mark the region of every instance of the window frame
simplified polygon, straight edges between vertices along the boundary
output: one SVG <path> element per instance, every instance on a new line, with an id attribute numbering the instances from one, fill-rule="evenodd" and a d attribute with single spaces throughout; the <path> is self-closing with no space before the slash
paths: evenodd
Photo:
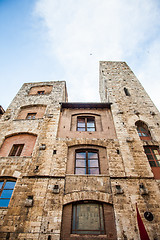
<path id="1" fill-rule="evenodd" d="M 37 90 L 37 95 L 45 95 L 45 90 L 39 90 L 38 92 Z"/>
<path id="2" fill-rule="evenodd" d="M 159 154 L 160 157 L 160 150 L 158 146 L 144 146 L 144 151 L 146 155 L 151 168 L 154 167 L 159 167 L 160 169 L 160 160 L 157 159 L 155 153 L 154 154 L 153 150 L 157 150 Z M 155 166 L 152 166 L 150 162 L 154 162 L 155 164 Z M 147 153 L 145 149 L 149 149 L 150 153 Z M 153 159 L 149 159 L 148 156 L 150 156 L 151 155 Z M 158 163 L 159 161 L 159 165 Z"/>
<path id="3" fill-rule="evenodd" d="M 76 150 L 75 151 L 75 158 L 74 173 L 76 175 L 99 175 L 101 174 L 100 167 L 99 151 L 100 150 L 92 149 L 78 149 Z M 84 174 L 80 174 L 76 173 L 76 167 L 77 169 L 76 164 L 77 157 L 76 159 L 76 154 L 80 152 L 85 152 L 86 154 L 86 158 L 84 159 L 86 164 L 85 167 L 78 167 L 81 168 L 85 168 L 86 173 Z M 98 167 L 88 167 L 88 160 L 90 160 L 88 157 L 88 152 L 90 152 L 97 153 L 98 159 Z M 90 174 L 89 171 L 90 168 L 98 168 L 99 172 L 98 174 Z"/>
<path id="4" fill-rule="evenodd" d="M 36 118 L 37 111 L 35 114 L 35 112 L 33 113 L 27 113 L 26 120 L 35 120 Z M 31 116 L 31 118 L 27 118 L 30 116 Z"/>
<path id="5" fill-rule="evenodd" d="M 71 226 L 71 234 L 86 235 L 96 235 L 94 236 L 101 235 L 105 235 L 106 233 L 105 223 L 105 219 L 103 203 L 95 201 L 88 201 L 84 200 L 86 201 L 81 201 L 73 203 L 72 206 L 72 216 L 71 221 L 72 219 Z M 79 231 L 77 228 L 77 207 L 78 205 L 82 205 L 83 204 L 97 204 L 98 208 L 99 216 L 100 230 L 88 230 L 90 229 L 86 230 L 80 229 Z M 103 226 L 102 227 L 101 221 L 103 222 Z M 75 228 L 72 226 L 75 225 Z M 75 215 L 74 212 L 74 210 L 75 211 Z M 101 208 L 102 210 L 99 209 Z M 101 218 L 102 216 L 102 220 Z M 83 232 L 84 230 L 84 234 Z M 75 207 L 75 210 L 74 209 Z M 75 216 L 75 219 L 74 218 Z M 75 224 L 74 222 L 75 221 Z M 83 233 L 80 233 L 81 232 Z M 93 233 L 94 232 L 96 233 Z"/>
<path id="6" fill-rule="evenodd" d="M 25 144 L 13 144 L 10 151 L 8 156 L 14 157 L 15 156 L 20 156 L 23 150 Z"/>
<path id="7" fill-rule="evenodd" d="M 76 130 L 80 132 L 95 132 L 96 130 L 96 125 L 95 116 L 77 116 L 77 123 Z M 81 128 L 85 128 L 85 131 L 84 131 L 79 130 L 77 129 L 81 127 L 79 127 L 78 126 L 78 120 L 80 119 L 84 119 L 85 127 L 82 127 Z M 95 131 L 89 131 L 86 129 L 90 128 L 87 126 L 88 120 L 89 119 L 93 120 L 94 124 L 94 127 L 90 127 L 91 128 L 95 129 L 93 130 Z"/>
<path id="8" fill-rule="evenodd" d="M 3 182 L 2 187 L 0 189 L 0 199 L 9 199 L 8 205 L 6 206 L 1 206 L 1 202 L 0 204 L 0 208 L 8 208 L 10 202 L 13 194 L 13 192 L 15 188 L 16 183 L 16 179 L 13 179 L 8 178 L 4 179 L 0 179 L 0 182 Z M 4 191 L 5 190 L 12 190 L 11 196 L 8 198 L 1 198 L 2 195 Z M 8 188 L 5 189 L 5 186 L 7 182 L 15 182 L 15 183 L 13 188 L 10 188 L 6 189 Z"/>
<path id="9" fill-rule="evenodd" d="M 140 139 L 143 140 L 148 140 L 148 141 L 152 139 L 150 133 L 148 129 L 147 129 L 143 126 L 139 126 L 141 125 L 137 126 L 137 131 Z M 140 136 L 140 134 L 143 135 L 141 134 L 145 134 L 148 136 Z M 143 132 L 140 128 L 144 129 L 144 130 Z"/>

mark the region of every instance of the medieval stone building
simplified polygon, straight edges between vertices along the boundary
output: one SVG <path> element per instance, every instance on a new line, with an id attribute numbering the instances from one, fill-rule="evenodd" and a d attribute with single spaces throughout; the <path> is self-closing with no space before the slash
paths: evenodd
<path id="1" fill-rule="evenodd" d="M 30 83 L 24 84 L 0 120 L 0 229 L 0 240 L 106 240 L 140 240 L 140 232 L 137 222 L 136 203 L 150 240 L 160 240 L 160 152 L 159 148 L 160 142 L 160 117 L 158 111 L 137 79 L 125 62 L 100 62 L 100 103 L 71 103 L 67 101 L 67 93 L 65 81 Z"/>

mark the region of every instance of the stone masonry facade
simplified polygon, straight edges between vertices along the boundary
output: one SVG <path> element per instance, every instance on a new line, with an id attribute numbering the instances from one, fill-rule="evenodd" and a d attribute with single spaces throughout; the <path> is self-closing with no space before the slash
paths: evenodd
<path id="1" fill-rule="evenodd" d="M 100 74 L 99 87 L 101 102 L 97 103 L 69 103 L 67 93 L 65 81 L 59 81 L 32 83 L 25 83 L 15 97 L 5 113 L 0 117 L 0 240 L 117 240 L 141 240 L 137 222 L 136 203 L 150 240 L 160 240 L 160 164 L 160 154 L 159 150 L 160 140 L 160 116 L 158 111 L 136 77 L 125 62 L 114 62 L 102 61 L 100 65 Z"/>

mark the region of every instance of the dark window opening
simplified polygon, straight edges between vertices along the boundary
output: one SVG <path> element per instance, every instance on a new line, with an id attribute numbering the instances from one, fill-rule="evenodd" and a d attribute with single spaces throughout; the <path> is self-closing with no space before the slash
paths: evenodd
<path id="1" fill-rule="evenodd" d="M 13 144 L 13 145 L 9 154 L 9 156 L 20 156 L 22 152 L 24 145 L 25 144 Z"/>
<path id="2" fill-rule="evenodd" d="M 53 150 L 53 154 L 56 154 L 57 151 L 55 150 Z"/>
<path id="3" fill-rule="evenodd" d="M 95 118 L 93 117 L 78 117 L 77 120 L 77 131 L 93 131 L 97 130 L 95 128 Z"/>
<path id="4" fill-rule="evenodd" d="M 55 184 L 54 187 L 54 189 L 59 189 L 59 185 Z"/>
<path id="5" fill-rule="evenodd" d="M 33 196 L 31 195 L 29 195 L 28 198 L 29 199 L 33 200 Z"/>
<path id="6" fill-rule="evenodd" d="M 124 91 L 126 96 L 130 96 L 129 90 L 126 88 L 124 88 Z"/>
<path id="7" fill-rule="evenodd" d="M 46 94 L 45 93 L 45 91 L 37 91 L 37 94 L 42 95 Z"/>
<path id="8" fill-rule="evenodd" d="M 152 167 L 160 167 L 160 152 L 159 147 L 153 146 L 144 146 L 144 149 L 150 165 Z"/>
<path id="9" fill-rule="evenodd" d="M 36 117 L 36 113 L 28 113 L 26 119 L 31 120 L 31 119 L 35 119 Z"/>
<path id="10" fill-rule="evenodd" d="M 9 240 L 10 238 L 10 233 L 8 232 L 6 236 L 6 240 Z"/>
<path id="11" fill-rule="evenodd" d="M 74 204 L 73 206 L 72 219 L 72 233 L 75 234 L 105 234 L 104 225 L 104 217 L 103 208 L 102 204 L 100 204 L 92 202 L 86 202 L 88 203 L 83 202 L 83 203 Z"/>
<path id="12" fill-rule="evenodd" d="M 5 181 L 0 181 L 0 207 L 8 207 L 10 201 L 14 188 L 16 182 L 15 181 L 3 180 Z"/>
<path id="13" fill-rule="evenodd" d="M 78 150 L 80 151 L 76 151 L 75 168 L 75 174 L 83 175 L 86 174 L 95 175 L 93 174 L 98 174 L 100 173 L 99 166 L 99 162 L 98 151 L 94 150 Z"/>

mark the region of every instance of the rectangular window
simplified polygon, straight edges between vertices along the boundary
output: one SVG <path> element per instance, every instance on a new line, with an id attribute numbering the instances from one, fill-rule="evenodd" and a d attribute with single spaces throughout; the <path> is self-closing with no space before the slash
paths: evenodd
<path id="1" fill-rule="evenodd" d="M 90 202 L 87 203 L 82 203 L 74 204 L 73 206 L 72 229 L 72 233 L 81 234 L 105 234 L 104 227 L 104 220 L 103 209 L 102 204 L 99 204 Z"/>
<path id="2" fill-rule="evenodd" d="M 151 167 L 160 167 L 160 154 L 159 147 L 153 146 L 145 146 L 144 149 L 148 159 Z"/>
<path id="3" fill-rule="evenodd" d="M 93 117 L 78 117 L 77 120 L 77 131 L 95 131 L 95 118 Z"/>
<path id="4" fill-rule="evenodd" d="M 35 119 L 36 117 L 36 113 L 28 113 L 26 119 L 31 120 L 31 119 Z"/>
<path id="5" fill-rule="evenodd" d="M 9 154 L 9 156 L 20 156 L 22 152 L 24 145 L 25 144 L 13 144 L 13 145 Z"/>
<path id="6" fill-rule="evenodd" d="M 42 95 L 46 94 L 45 93 L 45 91 L 37 91 L 37 94 Z"/>
<path id="7" fill-rule="evenodd" d="M 13 192 L 14 187 L 16 182 L 14 181 L 9 181 L 3 180 L 5 181 L 0 181 L 0 207 L 8 207 L 10 200 L 11 197 Z"/>
<path id="8" fill-rule="evenodd" d="M 76 152 L 75 170 L 75 174 L 80 174 L 78 175 L 85 174 L 89 174 L 91 175 L 98 174 L 100 173 L 99 168 L 99 162 L 98 155 L 98 151 L 90 150 L 81 150 Z"/>

